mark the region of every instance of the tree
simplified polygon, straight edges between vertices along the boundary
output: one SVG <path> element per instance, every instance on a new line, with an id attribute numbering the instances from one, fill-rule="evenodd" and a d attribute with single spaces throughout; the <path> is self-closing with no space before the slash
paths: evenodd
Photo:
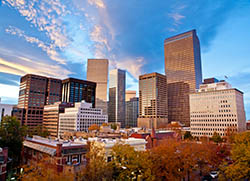
<path id="1" fill-rule="evenodd" d="M 24 137 L 26 135 L 27 129 L 25 126 L 21 127 L 20 123 L 17 121 L 15 117 L 8 116 L 4 116 L 6 117 L 3 117 L 3 121 L 1 122 L 0 131 L 0 147 L 8 147 L 9 157 L 11 157 L 13 160 L 13 165 L 14 167 L 18 165 L 20 162 L 21 158 L 21 154 Z"/>
<path id="2" fill-rule="evenodd" d="M 48 158 L 46 158 L 46 159 L 36 164 L 28 165 L 24 165 L 21 167 L 25 170 L 22 171 L 24 172 L 19 175 L 19 179 L 21 180 L 32 181 L 51 181 L 58 180 L 63 181 L 74 180 L 74 175 L 71 173 L 65 173 L 67 174 L 57 172 L 56 169 L 51 166 Z"/>
<path id="3" fill-rule="evenodd" d="M 117 125 L 114 123 L 112 123 L 111 126 L 112 129 L 115 130 L 117 129 Z"/>
<path id="4" fill-rule="evenodd" d="M 225 164 L 221 167 L 221 172 L 223 173 L 218 176 L 222 180 L 249 180 L 250 178 L 250 132 L 244 132 L 234 136 L 232 148 L 231 153 L 232 161 L 233 159 L 232 164 L 229 165 Z"/>
<path id="5" fill-rule="evenodd" d="M 193 138 L 193 137 L 190 132 L 191 131 L 186 131 L 184 135 L 184 139 L 187 140 L 185 139 L 192 140 Z"/>
<path id="6" fill-rule="evenodd" d="M 87 165 L 79 175 L 78 173 L 78 178 L 79 180 L 88 181 L 92 181 L 101 180 L 99 181 L 106 180 L 112 180 L 112 176 L 113 172 L 112 171 L 112 167 L 110 163 L 107 163 L 107 161 L 104 147 L 101 145 L 95 144 L 95 142 L 91 142 L 90 144 L 89 142 L 89 151 L 86 156 L 87 160 Z"/>
<path id="7" fill-rule="evenodd" d="M 138 180 L 139 178 L 143 180 L 154 180 L 152 176 L 151 169 L 152 162 L 149 158 L 149 152 L 145 152 L 137 151 L 132 147 L 130 145 L 122 144 L 116 144 L 112 149 L 112 159 L 111 163 L 113 167 L 113 179 L 116 180 Z"/>
<path id="8" fill-rule="evenodd" d="M 97 124 L 93 124 L 87 129 L 90 131 L 99 131 L 100 129 L 100 128 Z"/>
<path id="9" fill-rule="evenodd" d="M 220 135 L 216 132 L 214 132 L 212 137 L 211 138 L 212 141 L 216 143 L 221 143 L 223 140 Z"/>

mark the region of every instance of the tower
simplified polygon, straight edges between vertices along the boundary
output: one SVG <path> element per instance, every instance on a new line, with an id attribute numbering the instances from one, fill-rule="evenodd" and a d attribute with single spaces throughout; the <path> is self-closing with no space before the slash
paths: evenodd
<path id="1" fill-rule="evenodd" d="M 109 114 L 109 122 L 121 123 L 121 127 L 125 127 L 125 97 L 126 77 L 126 73 L 124 70 L 118 69 L 113 69 L 115 70 L 111 70 L 109 74 L 110 81 L 109 82 L 109 104 L 108 108 Z"/>
<path id="2" fill-rule="evenodd" d="M 107 114 L 107 94 L 108 76 L 108 71 L 109 63 L 107 59 L 88 59 L 87 70 L 87 80 L 89 81 L 96 82 L 96 103 L 95 101 L 96 108 L 100 108 L 102 109 L 104 114 Z"/>
<path id="3" fill-rule="evenodd" d="M 200 53 L 200 45 L 198 37 L 196 34 L 196 30 L 192 30 L 169 38 L 164 41 L 165 65 L 165 73 L 167 77 L 168 101 L 168 115 L 169 121 L 174 121 L 182 123 L 189 127 L 190 122 L 189 99 L 189 94 L 195 92 L 195 90 L 199 88 L 199 86 L 202 82 L 201 58 Z"/>

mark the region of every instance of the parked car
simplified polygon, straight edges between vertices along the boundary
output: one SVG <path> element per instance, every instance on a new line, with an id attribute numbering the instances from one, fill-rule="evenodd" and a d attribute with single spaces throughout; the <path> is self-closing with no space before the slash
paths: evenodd
<path id="1" fill-rule="evenodd" d="M 213 178 L 217 178 L 218 176 L 218 171 L 211 171 L 209 175 Z"/>

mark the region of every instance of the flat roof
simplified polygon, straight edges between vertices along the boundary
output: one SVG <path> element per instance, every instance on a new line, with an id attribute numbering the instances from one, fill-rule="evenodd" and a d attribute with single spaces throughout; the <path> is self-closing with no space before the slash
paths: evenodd
<path id="1" fill-rule="evenodd" d="M 35 136 L 32 138 L 26 138 L 26 141 L 29 141 L 43 144 L 55 147 L 58 145 L 56 144 L 62 144 L 62 147 L 66 147 L 79 146 L 83 146 L 83 143 L 79 144 L 81 143 L 72 142 L 68 141 L 61 141 L 45 138 L 43 138 L 39 136 Z"/>

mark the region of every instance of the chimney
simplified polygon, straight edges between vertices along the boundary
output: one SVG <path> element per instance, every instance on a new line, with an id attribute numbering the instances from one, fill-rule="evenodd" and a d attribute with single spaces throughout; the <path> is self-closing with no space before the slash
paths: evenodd
<path id="1" fill-rule="evenodd" d="M 57 146 L 56 151 L 56 155 L 57 157 L 61 157 L 62 147 L 62 143 L 58 143 Z"/>

